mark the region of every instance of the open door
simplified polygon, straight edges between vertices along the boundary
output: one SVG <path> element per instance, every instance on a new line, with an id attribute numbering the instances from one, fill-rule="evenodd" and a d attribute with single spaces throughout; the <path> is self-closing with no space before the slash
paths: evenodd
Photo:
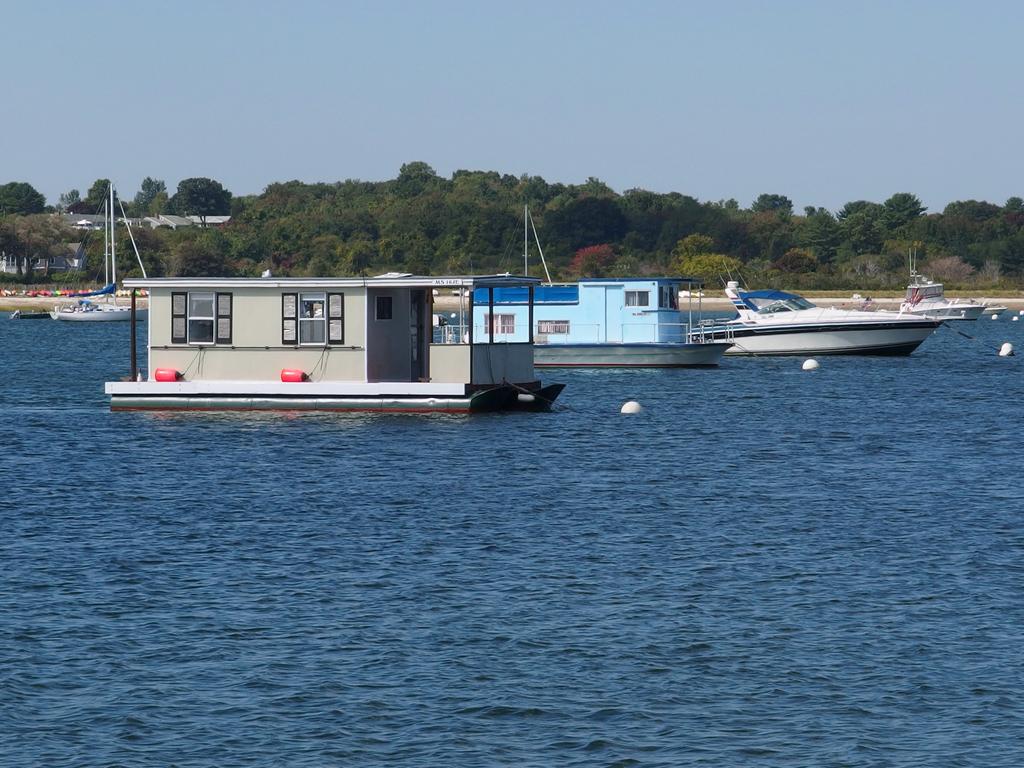
<path id="1" fill-rule="evenodd" d="M 427 377 L 427 360 L 429 340 L 426 321 L 428 305 L 427 293 L 425 289 L 412 289 L 410 297 L 410 325 L 411 381 L 425 381 Z"/>

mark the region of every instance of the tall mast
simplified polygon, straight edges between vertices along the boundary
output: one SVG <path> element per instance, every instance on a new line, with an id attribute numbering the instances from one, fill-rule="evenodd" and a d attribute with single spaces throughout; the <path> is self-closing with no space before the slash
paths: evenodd
<path id="1" fill-rule="evenodd" d="M 528 205 L 524 204 L 524 273 L 523 271 L 524 276 L 528 276 L 528 247 L 529 239 L 528 220 L 529 216 L 528 211 Z"/>
<path id="2" fill-rule="evenodd" d="M 103 209 L 104 221 L 104 251 L 103 255 L 104 263 L 104 286 L 110 285 L 109 276 L 109 214 L 107 201 L 105 200 Z"/>
<path id="3" fill-rule="evenodd" d="M 111 267 L 111 273 L 112 281 L 115 286 L 115 296 L 116 294 L 116 285 L 117 281 L 116 270 L 115 241 L 115 219 L 114 196 L 114 190 L 112 182 L 109 188 L 110 231 L 110 245 Z"/>

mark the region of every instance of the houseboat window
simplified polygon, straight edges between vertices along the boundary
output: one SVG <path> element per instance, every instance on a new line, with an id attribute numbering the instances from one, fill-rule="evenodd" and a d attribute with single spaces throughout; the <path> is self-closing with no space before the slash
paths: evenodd
<path id="1" fill-rule="evenodd" d="M 375 302 L 375 320 L 391 320 L 393 316 L 393 302 L 391 296 L 377 296 Z"/>
<path id="2" fill-rule="evenodd" d="M 659 292 L 659 308 L 677 309 L 678 307 L 676 286 L 671 285 L 667 286 L 661 286 Z"/>
<path id="3" fill-rule="evenodd" d="M 488 322 L 493 321 L 493 336 L 504 335 L 513 335 L 515 332 L 515 314 L 496 314 L 492 316 L 488 316 Z M 485 333 L 488 331 L 485 325 Z"/>
<path id="4" fill-rule="evenodd" d="M 214 344 L 215 308 L 215 296 L 214 292 L 206 293 L 188 293 L 188 344 Z"/>
<path id="5" fill-rule="evenodd" d="M 625 306 L 634 306 L 645 307 L 649 306 L 649 291 L 625 291 Z"/>
<path id="6" fill-rule="evenodd" d="M 325 294 L 305 294 L 300 294 L 299 305 L 299 344 L 324 344 L 326 340 L 326 314 L 325 310 L 326 298 Z"/>
<path id="7" fill-rule="evenodd" d="M 542 334 L 568 334 L 570 331 L 570 321 L 566 320 L 539 320 L 537 326 L 537 333 Z"/>

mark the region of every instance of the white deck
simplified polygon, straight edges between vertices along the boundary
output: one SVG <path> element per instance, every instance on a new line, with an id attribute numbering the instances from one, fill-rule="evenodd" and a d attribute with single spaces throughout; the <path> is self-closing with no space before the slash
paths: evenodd
<path id="1" fill-rule="evenodd" d="M 210 380 L 202 381 L 158 382 L 154 381 L 132 382 L 106 382 L 105 394 L 119 396 L 189 396 L 212 395 L 326 397 L 338 396 L 358 396 L 367 397 L 408 396 L 438 397 L 447 396 L 464 397 L 466 389 L 464 383 L 412 382 L 302 382 L 290 383 L 275 381 Z"/>

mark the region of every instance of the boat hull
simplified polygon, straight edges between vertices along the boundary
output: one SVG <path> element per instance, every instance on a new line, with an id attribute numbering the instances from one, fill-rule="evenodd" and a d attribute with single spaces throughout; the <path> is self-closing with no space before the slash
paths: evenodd
<path id="1" fill-rule="evenodd" d="M 356 411 L 410 413 L 477 413 L 507 411 L 549 411 L 564 387 L 561 383 L 543 387 L 535 386 L 505 385 L 485 388 L 469 394 L 427 396 L 385 393 L 369 395 L 339 393 L 336 386 L 318 391 L 315 386 L 300 385 L 305 391 L 293 394 L 269 391 L 264 387 L 252 387 L 250 391 L 226 391 L 222 388 L 148 382 L 107 383 L 106 392 L 111 395 L 111 411 Z"/>
<path id="2" fill-rule="evenodd" d="M 726 350 L 730 347 L 730 343 L 667 343 L 663 344 L 651 343 L 621 344 L 602 343 L 598 344 L 534 344 L 534 367 L 620 367 L 643 368 L 694 367 L 710 367 L 717 366 Z"/>
<path id="3" fill-rule="evenodd" d="M 950 304 L 945 306 L 932 308 L 917 308 L 909 310 L 909 314 L 924 317 L 946 320 L 977 320 L 987 311 L 983 305 L 964 305 Z"/>
<path id="4" fill-rule="evenodd" d="M 101 309 L 89 311 L 77 311 L 55 310 L 50 313 L 50 317 L 56 320 L 72 322 L 128 322 L 131 318 L 131 309 L 119 307 L 111 309 Z M 146 320 L 148 316 L 148 309 L 136 309 L 136 320 Z"/>
<path id="5" fill-rule="evenodd" d="M 815 329 L 783 328 L 745 328 L 738 325 L 734 331 L 735 344 L 725 353 L 731 356 L 740 355 L 752 356 L 819 355 L 910 355 L 939 325 L 937 321 L 923 320 L 919 322 L 888 324 L 871 328 L 832 326 Z"/>

